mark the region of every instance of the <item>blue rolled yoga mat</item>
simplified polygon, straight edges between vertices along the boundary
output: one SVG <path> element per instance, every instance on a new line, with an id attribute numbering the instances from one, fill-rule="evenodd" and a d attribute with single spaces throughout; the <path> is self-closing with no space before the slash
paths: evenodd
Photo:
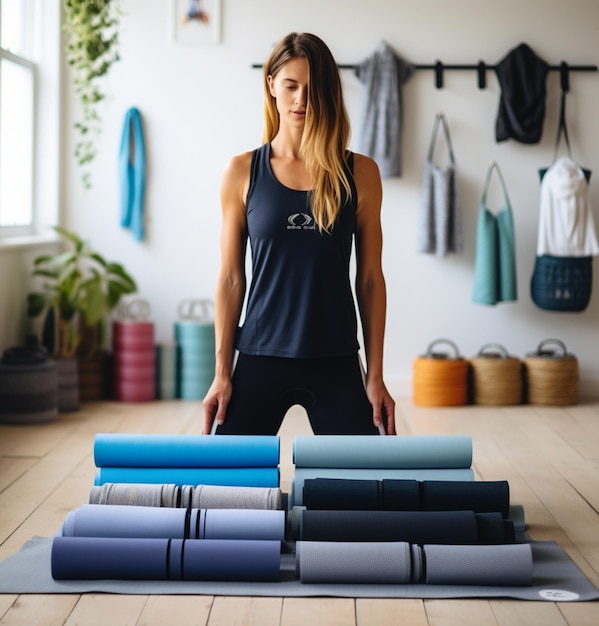
<path id="1" fill-rule="evenodd" d="M 171 483 L 179 486 L 190 485 L 209 485 L 255 487 L 267 487 L 274 488 L 279 487 L 279 467 L 230 468 L 148 467 L 100 467 L 95 476 L 94 485 L 98 486 L 108 483 L 135 483 L 156 484 Z"/>
<path id="2" fill-rule="evenodd" d="M 304 481 L 310 479 L 324 478 L 333 479 L 368 480 L 375 480 L 380 481 L 388 479 L 395 480 L 436 481 L 474 481 L 474 471 L 470 468 L 454 469 L 364 469 L 326 468 L 296 468 L 292 481 L 292 486 L 290 500 L 291 506 L 303 505 Z"/>
<path id="3" fill-rule="evenodd" d="M 340 468 L 401 469 L 455 469 L 470 468 L 472 461 L 472 440 L 470 436 L 461 435 L 372 437 L 359 435 L 322 435 L 320 436 L 296 436 L 293 441 L 293 462 L 297 468 Z"/>
<path id="4" fill-rule="evenodd" d="M 281 545 L 279 541 L 231 540 L 195 540 L 144 538 L 55 537 L 52 542 L 51 561 L 52 578 L 59 580 L 98 580 L 105 579 L 128 580 L 203 580 L 226 581 L 278 581 L 280 577 L 280 551 Z"/>
<path id="5" fill-rule="evenodd" d="M 204 468 L 270 468 L 278 466 L 280 458 L 280 441 L 278 436 L 258 436 L 232 435 L 225 437 L 216 437 L 209 435 L 141 434 L 97 433 L 94 442 L 94 460 L 97 467 Z"/>
<path id="6" fill-rule="evenodd" d="M 68 513 L 61 529 L 61 535 L 67 537 L 80 536 L 91 537 L 153 538 L 208 539 L 246 539 L 283 541 L 285 537 L 285 512 L 281 510 L 246 510 L 214 509 L 210 510 L 148 507 L 132 507 L 125 505 L 103 505 L 87 504 Z"/>
<path id="7" fill-rule="evenodd" d="M 509 586 L 531 586 L 533 579 L 533 567 L 532 550 L 530 544 L 519 544 L 495 546 L 426 545 L 422 547 L 404 542 L 382 542 L 374 543 L 352 542 L 300 542 L 296 543 L 296 574 L 302 583 L 415 584 Z"/>

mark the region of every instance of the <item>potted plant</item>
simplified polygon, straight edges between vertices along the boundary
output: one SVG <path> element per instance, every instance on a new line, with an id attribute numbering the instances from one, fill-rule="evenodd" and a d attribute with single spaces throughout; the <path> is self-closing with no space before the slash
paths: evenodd
<path id="1" fill-rule="evenodd" d="M 76 122 L 75 127 L 80 136 L 75 149 L 75 157 L 79 165 L 86 167 L 95 157 L 94 138 L 101 132 L 101 120 L 97 107 L 106 97 L 101 84 L 113 64 L 119 60 L 119 42 L 118 31 L 120 12 L 118 0 L 64 0 L 65 21 L 64 28 L 67 37 L 66 50 L 67 60 L 72 70 L 73 84 L 81 106 L 81 121 Z M 91 187 L 90 173 L 85 171 L 82 177 L 85 187 Z"/>
<path id="2" fill-rule="evenodd" d="M 43 278 L 41 290 L 30 292 L 27 297 L 27 311 L 30 318 L 41 318 L 41 342 L 58 361 L 70 361 L 77 360 L 80 380 L 80 392 L 82 400 L 99 399 L 107 395 L 101 391 L 106 388 L 106 383 L 97 379 L 99 369 L 105 368 L 106 354 L 107 327 L 110 313 L 116 308 L 122 295 L 136 292 L 136 282 L 120 264 L 107 261 L 76 234 L 59 227 L 54 228 L 70 244 L 68 249 L 55 255 L 43 255 L 35 259 L 32 275 Z M 85 371 L 90 365 L 95 373 L 92 377 L 93 390 L 85 390 Z"/>

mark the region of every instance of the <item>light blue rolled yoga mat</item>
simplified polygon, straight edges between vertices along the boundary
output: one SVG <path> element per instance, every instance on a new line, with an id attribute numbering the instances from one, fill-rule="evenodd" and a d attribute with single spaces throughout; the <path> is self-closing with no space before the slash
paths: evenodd
<path id="1" fill-rule="evenodd" d="M 376 469 L 372 468 L 362 469 L 348 468 L 300 468 L 296 467 L 292 482 L 290 501 L 291 506 L 303 505 L 304 481 L 308 479 L 323 478 L 353 479 L 368 480 L 404 479 L 420 481 L 474 481 L 474 473 L 471 468 L 453 469 L 388 469 L 384 468 Z M 380 437 L 381 440 L 388 437 Z M 375 437 L 370 439 L 380 439 Z"/>
<path id="2" fill-rule="evenodd" d="M 280 553 L 281 545 L 279 541 L 231 540 L 214 539 L 210 541 L 148 538 L 56 537 L 52 541 L 51 566 L 52 578 L 60 580 L 201 580 L 224 581 L 278 581 L 280 577 Z"/>
<path id="3" fill-rule="evenodd" d="M 296 468 L 364 468 L 411 469 L 457 469 L 470 468 L 472 461 L 472 440 L 470 436 L 460 435 L 406 436 L 375 437 L 356 435 L 323 435 L 319 436 L 296 436 L 292 442 L 293 460 Z"/>
<path id="4" fill-rule="evenodd" d="M 190 539 L 245 539 L 283 541 L 285 537 L 285 512 L 281 510 L 199 509 L 165 508 L 140 506 L 86 504 L 68 513 L 61 529 L 61 536 L 71 537 L 171 538 Z"/>
<path id="5" fill-rule="evenodd" d="M 210 485 L 256 487 L 279 487 L 279 469 L 271 467 L 245 468 L 192 468 L 138 467 L 100 467 L 95 476 L 94 485 L 98 486 L 107 483 L 139 483 L 156 484 L 171 483 L 179 486 L 190 485 Z"/>
<path id="6" fill-rule="evenodd" d="M 280 457 L 280 441 L 278 436 L 257 436 L 235 435 L 220 437 L 206 435 L 143 434 L 97 433 L 94 442 L 94 459 L 96 467 L 203 468 L 270 468 L 278 466 Z M 171 481 L 163 480 L 159 482 L 167 483 Z M 202 484 L 193 482 L 185 484 Z"/>

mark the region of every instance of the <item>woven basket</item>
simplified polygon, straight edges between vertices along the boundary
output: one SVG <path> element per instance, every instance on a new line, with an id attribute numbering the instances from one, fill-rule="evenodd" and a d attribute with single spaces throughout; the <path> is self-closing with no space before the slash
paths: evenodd
<path id="1" fill-rule="evenodd" d="M 482 347 L 477 356 L 470 359 L 471 371 L 471 382 L 472 400 L 474 404 L 496 406 L 521 404 L 523 400 L 523 368 L 521 360 L 509 355 L 506 349 L 500 344 L 491 343 Z"/>
<path id="2" fill-rule="evenodd" d="M 568 353 L 565 345 L 557 339 L 547 339 L 540 343 L 535 353 L 527 354 L 524 360 L 526 389 L 528 402 L 535 405 L 556 406 L 566 406 L 578 404 L 579 384 L 579 373 L 578 362 L 575 356 Z M 553 349 L 546 348 L 553 343 Z"/>
<path id="3" fill-rule="evenodd" d="M 459 406 L 468 403 L 468 378 L 469 366 L 468 362 L 460 356 L 457 346 L 448 339 L 439 339 L 430 344 L 425 355 L 415 359 L 413 366 L 413 400 L 416 405 L 423 406 Z M 453 353 L 434 352 L 432 348 L 442 343 L 449 345 Z"/>

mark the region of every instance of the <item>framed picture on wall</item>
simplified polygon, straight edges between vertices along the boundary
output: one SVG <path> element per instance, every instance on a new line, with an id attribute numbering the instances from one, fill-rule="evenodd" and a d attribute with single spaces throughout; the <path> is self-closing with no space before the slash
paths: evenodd
<path id="1" fill-rule="evenodd" d="M 171 0 L 171 36 L 173 41 L 180 44 L 216 44 L 220 42 L 221 34 L 221 0 Z"/>

